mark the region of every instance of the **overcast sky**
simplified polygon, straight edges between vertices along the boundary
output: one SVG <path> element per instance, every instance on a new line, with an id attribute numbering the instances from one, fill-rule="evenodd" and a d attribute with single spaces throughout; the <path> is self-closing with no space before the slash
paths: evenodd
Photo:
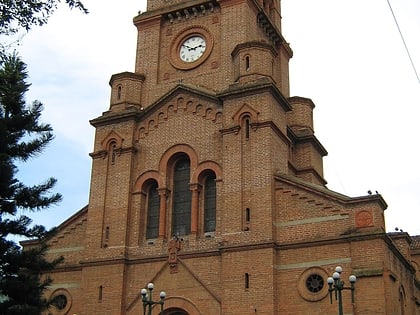
<path id="1" fill-rule="evenodd" d="M 387 230 L 392 231 L 397 227 L 412 234 L 420 234 L 420 181 L 419 144 L 420 85 L 389 7 L 387 0 L 282 0 L 283 34 L 295 53 L 290 63 L 291 95 L 311 98 L 316 106 L 314 114 L 315 134 L 330 154 L 324 158 L 325 177 L 330 189 L 353 197 L 366 195 L 368 190 L 381 193 L 388 204 L 386 212 Z M 48 227 L 58 225 L 88 203 L 91 165 L 89 154 L 93 149 L 94 128 L 88 122 L 108 109 L 110 90 L 108 83 L 112 74 L 124 71 L 134 71 L 136 39 L 136 30 L 131 21 L 139 10 L 145 11 L 145 2 L 130 0 L 83 0 L 91 13 L 86 16 L 75 10 L 71 11 L 61 7 L 46 26 L 32 30 L 23 39 L 19 51 L 28 68 L 32 86 L 27 98 L 29 102 L 37 98 L 45 104 L 43 120 L 52 124 L 57 138 L 41 156 L 22 166 L 19 175 L 24 182 L 36 184 L 50 176 L 58 178 L 57 191 L 63 193 L 64 199 L 61 204 L 34 216 L 35 221 Z M 389 0 L 415 66 L 420 72 L 420 2 L 416 0 Z"/>

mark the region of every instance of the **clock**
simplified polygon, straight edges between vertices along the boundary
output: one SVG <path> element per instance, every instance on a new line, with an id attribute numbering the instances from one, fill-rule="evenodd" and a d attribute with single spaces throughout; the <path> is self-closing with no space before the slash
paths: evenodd
<path id="1" fill-rule="evenodd" d="M 181 60 L 188 63 L 194 62 L 201 58 L 204 54 L 206 50 L 207 46 L 206 45 L 206 41 L 204 37 L 199 35 L 192 35 L 184 40 L 181 44 L 179 51 L 179 55 Z"/>
<path id="2" fill-rule="evenodd" d="M 210 57 L 214 44 L 214 40 L 209 30 L 208 30 L 202 26 L 191 26 L 183 30 L 175 35 L 169 47 L 169 60 L 172 66 L 180 70 L 192 70 L 203 64 Z"/>

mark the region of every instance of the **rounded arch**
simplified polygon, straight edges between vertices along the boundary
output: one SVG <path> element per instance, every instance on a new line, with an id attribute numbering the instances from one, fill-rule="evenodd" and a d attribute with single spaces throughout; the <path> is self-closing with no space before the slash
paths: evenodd
<path id="1" fill-rule="evenodd" d="M 171 308 L 166 310 L 165 309 L 164 315 L 189 315 L 188 313 L 183 310 L 179 308 Z"/>
<path id="2" fill-rule="evenodd" d="M 401 285 L 399 289 L 399 297 L 400 309 L 400 313 L 401 315 L 405 315 L 406 313 L 406 294 L 405 289 L 403 285 Z"/>
<path id="3" fill-rule="evenodd" d="M 240 125 L 241 121 L 245 118 L 243 117 L 249 116 L 251 122 L 257 122 L 258 118 L 259 112 L 253 108 L 253 107 L 246 103 L 244 103 L 240 109 L 234 114 L 232 118 L 234 122 L 238 125 Z"/>
<path id="4" fill-rule="evenodd" d="M 192 183 L 197 183 L 202 181 L 202 177 L 207 173 L 205 172 L 209 170 L 214 172 L 216 176 L 216 180 L 221 180 L 222 176 L 222 170 L 220 166 L 220 165 L 213 161 L 206 161 L 201 163 L 200 163 L 192 175 L 191 179 Z"/>
<path id="5" fill-rule="evenodd" d="M 101 144 L 104 150 L 108 151 L 110 148 L 111 144 L 115 144 L 118 147 L 122 147 L 122 144 L 124 140 L 118 133 L 113 130 L 101 141 Z"/>
<path id="6" fill-rule="evenodd" d="M 165 300 L 165 310 L 164 314 L 166 315 L 170 315 L 172 311 L 178 311 L 176 310 L 183 312 L 187 315 L 200 315 L 202 314 L 199 310 L 197 306 L 190 300 L 187 299 L 183 297 L 170 297 Z M 169 311 L 168 313 L 166 312 Z"/>
<path id="7" fill-rule="evenodd" d="M 188 145 L 184 144 L 180 144 L 172 147 L 165 151 L 161 158 L 161 159 L 159 163 L 159 172 L 166 174 L 169 164 L 170 166 L 170 161 L 174 159 L 174 157 L 179 156 L 177 155 L 183 154 L 187 155 L 190 161 L 190 166 L 192 170 L 196 169 L 198 165 L 198 158 L 197 154 L 193 148 Z"/>
<path id="8" fill-rule="evenodd" d="M 245 54 L 243 58 L 245 62 L 245 71 L 249 71 L 251 67 L 251 56 L 248 52 L 247 54 Z"/>
<path id="9" fill-rule="evenodd" d="M 122 90 L 123 88 L 121 84 L 118 84 L 117 89 L 117 99 L 119 102 L 122 98 Z"/>
<path id="10" fill-rule="evenodd" d="M 153 180 L 157 182 L 159 188 L 164 188 L 165 184 L 162 176 L 156 171 L 147 171 L 139 176 L 135 182 L 134 185 L 133 189 L 133 193 L 137 193 L 141 192 L 150 180 Z"/>

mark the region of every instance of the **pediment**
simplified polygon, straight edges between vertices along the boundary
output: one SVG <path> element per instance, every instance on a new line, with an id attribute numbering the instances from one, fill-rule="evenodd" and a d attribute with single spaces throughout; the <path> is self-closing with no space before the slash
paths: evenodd
<path id="1" fill-rule="evenodd" d="M 210 304 L 215 309 L 219 308 L 221 304 L 221 298 L 211 285 L 210 287 L 207 282 L 203 279 L 189 266 L 181 260 L 178 260 L 179 268 L 178 273 L 172 273 L 169 263 L 164 263 L 156 273 L 151 273 L 148 282 L 152 282 L 154 285 L 156 290 L 164 289 L 168 296 L 165 300 L 165 309 L 176 308 L 182 309 L 191 315 L 200 315 L 204 314 L 199 310 L 204 308 L 200 300 L 193 300 L 185 299 L 182 295 L 178 295 L 177 292 L 179 290 L 178 283 L 186 283 L 193 284 L 196 290 L 200 292 L 201 295 L 205 297 L 207 308 Z M 141 313 L 143 306 L 140 292 L 135 296 L 133 297 L 127 307 L 126 312 L 127 315 L 132 315 Z M 142 286 L 146 286 L 145 282 Z"/>
<path id="2" fill-rule="evenodd" d="M 257 121 L 259 113 L 259 111 L 258 111 L 248 104 L 243 104 L 243 106 L 234 114 L 232 118 L 236 124 L 237 125 L 241 124 L 240 123 L 240 117 L 247 114 L 248 115 L 250 116 L 252 121 L 255 122 Z"/>
<path id="3" fill-rule="evenodd" d="M 147 136 L 150 131 L 158 129 L 160 125 L 165 123 L 172 117 L 183 115 L 193 115 L 198 118 L 211 121 L 214 123 L 222 123 L 222 102 L 213 92 L 205 89 L 180 83 L 171 90 L 145 109 L 139 124 L 138 133 L 138 138 L 143 138 Z"/>
<path id="4" fill-rule="evenodd" d="M 115 143 L 116 145 L 116 147 L 122 147 L 122 143 L 124 139 L 116 132 L 113 130 L 111 131 L 110 131 L 108 135 L 103 139 L 101 143 L 103 150 L 108 151 L 109 147 L 108 149 L 110 143 Z"/>

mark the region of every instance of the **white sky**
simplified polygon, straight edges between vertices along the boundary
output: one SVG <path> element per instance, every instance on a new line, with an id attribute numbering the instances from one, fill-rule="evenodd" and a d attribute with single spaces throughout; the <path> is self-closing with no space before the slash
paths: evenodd
<path id="1" fill-rule="evenodd" d="M 419 153 L 420 86 L 386 0 L 282 0 L 283 34 L 295 53 L 290 65 L 291 95 L 311 98 L 316 105 L 314 119 L 316 136 L 330 153 L 324 160 L 324 172 L 330 189 L 351 196 L 366 195 L 368 190 L 377 191 L 382 194 L 389 206 L 386 211 L 387 229 L 392 232 L 397 227 L 412 234 L 420 234 L 420 172 Z M 21 167 L 19 174 L 25 183 L 37 183 L 51 176 L 56 177 L 59 182 L 56 190 L 63 194 L 64 200 L 61 204 L 34 216 L 35 222 L 49 227 L 58 225 L 88 203 L 91 161 L 88 154 L 93 149 L 94 128 L 88 122 L 108 109 L 110 90 L 108 83 L 112 74 L 134 70 L 136 38 L 136 30 L 131 21 L 139 10 L 145 11 L 145 2 L 131 0 L 83 0 L 91 13 L 83 16 L 79 11 L 60 8 L 46 26 L 34 29 L 25 36 L 18 51 L 27 64 L 32 85 L 27 101 L 38 99 L 45 104 L 43 119 L 53 125 L 56 139 L 40 157 Z M 418 0 L 390 0 L 415 66 L 420 73 L 420 4 Z"/>

